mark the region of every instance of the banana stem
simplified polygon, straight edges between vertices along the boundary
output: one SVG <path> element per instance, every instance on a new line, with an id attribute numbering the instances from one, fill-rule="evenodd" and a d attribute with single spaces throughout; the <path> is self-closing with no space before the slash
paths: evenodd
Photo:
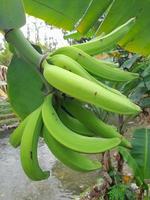
<path id="1" fill-rule="evenodd" d="M 42 71 L 43 70 L 45 70 L 43 69 L 47 66 L 49 66 L 49 64 L 46 59 L 43 59 L 40 66 Z"/>
<path id="2" fill-rule="evenodd" d="M 21 56 L 22 57 L 28 62 L 29 62 L 36 66 L 40 67 L 41 62 L 43 58 L 43 56 L 36 51 L 25 37 L 21 31 L 22 30 L 17 29 L 13 29 L 11 30 L 10 30 L 5 33 L 5 37 L 7 41 L 8 42 L 14 46 Z"/>

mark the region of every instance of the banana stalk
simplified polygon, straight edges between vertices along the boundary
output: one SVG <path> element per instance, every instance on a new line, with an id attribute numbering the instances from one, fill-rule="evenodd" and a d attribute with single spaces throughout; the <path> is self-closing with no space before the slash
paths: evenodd
<path id="1" fill-rule="evenodd" d="M 43 58 L 44 57 L 40 54 L 39 54 L 25 37 L 21 31 L 22 30 L 17 29 L 13 29 L 7 32 L 6 33 L 5 38 L 7 41 L 8 42 L 13 45 L 21 57 L 35 66 L 40 67 L 41 62 Z"/>

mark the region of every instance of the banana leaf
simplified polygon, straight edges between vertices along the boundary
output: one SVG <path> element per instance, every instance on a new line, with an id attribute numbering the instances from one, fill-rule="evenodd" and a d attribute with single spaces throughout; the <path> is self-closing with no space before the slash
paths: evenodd
<path id="1" fill-rule="evenodd" d="M 72 1 L 68 0 L 43 0 L 24 0 L 25 9 L 27 13 L 36 17 L 44 20 L 48 23 L 67 30 L 71 30 L 74 29 L 74 26 L 79 20 L 82 16 L 88 6 L 90 2 L 90 0 L 76 0 Z"/>
<path id="2" fill-rule="evenodd" d="M 138 184 L 142 184 L 142 181 L 143 183 L 145 179 L 149 179 L 150 177 L 150 158 L 149 160 L 150 152 L 150 129 L 146 128 L 139 128 L 141 129 L 136 129 L 133 133 L 132 144 L 132 148 L 130 151 L 126 149 L 123 147 L 119 147 L 117 148 L 119 152 L 123 157 L 124 159 L 132 169 L 134 175 L 138 183 Z"/>
<path id="3" fill-rule="evenodd" d="M 145 108 L 150 108 L 150 96 L 149 96 L 147 97 L 146 97 L 140 100 L 140 107 Z"/>
<path id="4" fill-rule="evenodd" d="M 130 150 L 128 150 L 125 148 L 120 146 L 117 148 L 119 152 L 122 156 L 124 160 L 125 162 L 126 160 L 126 162 L 132 170 L 133 174 L 137 180 L 138 184 L 142 184 L 143 180 L 143 176 L 138 165 L 136 161 L 132 156 L 129 151 Z"/>
<path id="5" fill-rule="evenodd" d="M 76 24 L 80 24 L 80 32 L 88 32 L 91 27 L 98 21 L 101 15 L 104 19 L 97 31 L 97 36 L 103 33 L 107 34 L 133 17 L 136 17 L 136 22 L 129 32 L 118 44 L 125 48 L 126 50 L 141 54 L 146 56 L 150 54 L 150 19 L 149 21 L 150 15 L 150 0 L 124 0 L 126 1 L 120 0 L 109 1 L 107 0 L 100 1 L 92 0 L 76 0 L 72 1 L 68 0 L 50 0 L 52 1 L 46 0 L 24 0 L 24 3 L 26 11 L 29 14 L 42 19 L 49 23 L 61 28 L 68 30 L 75 30 L 75 27 L 78 27 L 79 30 L 79 26 L 75 26 Z M 93 3 L 96 2 L 98 6 L 95 12 L 92 9 Z M 102 14 L 105 13 L 105 15 Z"/>
<path id="6" fill-rule="evenodd" d="M 18 116 L 22 119 L 23 119 L 27 116 L 38 107 L 43 102 L 45 94 L 44 93 L 44 84 L 42 79 L 39 73 L 35 67 L 21 59 L 15 56 L 14 56 L 8 68 L 7 77 L 8 88 L 8 92 L 9 100 L 13 109 Z"/>
<path id="7" fill-rule="evenodd" d="M 98 31 L 97 32 L 98 35 L 104 32 L 107 33 L 111 32 L 114 29 L 124 23 L 132 17 L 136 17 L 136 22 L 135 24 L 129 32 L 119 43 L 119 45 L 123 46 L 126 50 L 133 52 L 139 53 L 146 56 L 150 54 L 150 37 L 149 39 L 150 31 L 150 19 L 149 21 L 150 15 L 149 11 L 150 9 L 150 4 L 149 0 L 140 1 L 134 0 L 128 0 L 124 1 L 120 0 L 115 0 L 113 4 L 105 18 L 103 22 L 100 26 Z"/>
<path id="8" fill-rule="evenodd" d="M 131 153 L 131 155 L 136 161 L 136 162 L 140 169 L 140 171 L 144 179 L 150 179 L 150 146 L 150 129 L 146 128 L 139 128 L 141 129 L 136 129 L 133 134 L 132 145 L 133 147 L 130 153 Z"/>
<path id="9" fill-rule="evenodd" d="M 79 23 L 76 28 L 79 32 L 83 34 L 87 33 L 90 29 L 91 28 L 93 27 L 96 22 L 100 17 L 105 12 L 108 7 L 112 2 L 112 0 L 92 0 L 89 5 L 89 6 L 85 12 L 83 16 L 79 22 Z"/>

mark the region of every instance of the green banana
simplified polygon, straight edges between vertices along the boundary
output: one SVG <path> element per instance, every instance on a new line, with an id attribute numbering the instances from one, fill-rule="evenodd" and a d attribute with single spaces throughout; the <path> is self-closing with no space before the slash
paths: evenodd
<path id="1" fill-rule="evenodd" d="M 76 119 L 72 117 L 61 108 L 58 108 L 57 112 L 60 119 L 66 127 L 67 127 L 73 131 L 81 135 L 90 136 L 94 136 L 95 134 L 91 131 L 79 121 Z"/>
<path id="2" fill-rule="evenodd" d="M 136 105 L 126 98 L 122 98 L 122 97 L 108 90 L 93 82 L 79 76 L 73 73 L 63 69 L 56 66 L 47 64 L 47 62 L 43 62 L 44 73 L 43 71 L 43 73 L 45 78 L 51 85 L 65 93 L 80 100 L 96 105 L 106 110 L 122 114 L 134 114 L 139 112 L 140 108 Z"/>
<path id="3" fill-rule="evenodd" d="M 9 141 L 12 146 L 16 148 L 20 145 L 22 136 L 23 134 L 23 132 L 27 123 L 28 123 L 29 117 L 28 115 L 19 125 L 13 132 L 10 136 Z"/>
<path id="4" fill-rule="evenodd" d="M 63 54 L 56 54 L 51 57 L 51 56 L 47 58 L 48 63 L 55 65 L 67 70 L 83 77 L 90 80 L 97 82 L 95 78 L 88 73 L 80 64 L 71 58 Z"/>
<path id="5" fill-rule="evenodd" d="M 125 81 L 134 80 L 132 79 L 136 79 L 140 76 L 138 74 L 125 71 L 121 70 L 123 69 L 111 67 L 110 64 L 106 64 L 109 62 L 102 61 L 90 56 L 90 55 L 75 47 L 69 46 L 71 47 L 64 47 L 60 48 L 54 52 L 53 51 L 52 55 L 61 54 L 67 55 L 76 61 L 81 65 L 88 71 L 92 74 L 93 74 L 99 77 L 103 78 L 107 80 L 120 82 Z"/>
<path id="6" fill-rule="evenodd" d="M 66 147 L 62 145 L 54 139 L 45 127 L 44 126 L 43 132 L 43 136 L 46 143 L 51 152 L 64 164 L 69 167 L 75 170 L 85 172 L 96 170 L 100 168 L 101 168 L 101 164 L 97 161 L 93 161 L 91 160 L 87 157 L 79 153 L 67 148 Z"/>
<path id="7" fill-rule="evenodd" d="M 104 13 L 106 9 L 110 4 L 112 0 L 108 0 L 102 1 L 101 2 L 98 0 L 92 0 L 89 5 L 83 16 L 80 20 L 78 24 L 76 26 L 76 31 L 77 29 L 80 33 L 84 34 L 92 28 L 92 27 L 99 18 Z"/>
<path id="8" fill-rule="evenodd" d="M 103 52 L 108 51 L 114 48 L 117 44 L 129 31 L 135 22 L 135 18 L 131 18 L 131 19 L 108 34 L 102 37 L 100 36 L 97 37 L 92 40 L 85 43 L 78 44 L 76 45 L 72 45 L 77 48 L 78 48 L 92 56 L 99 54 Z"/>
<path id="9" fill-rule="evenodd" d="M 68 68 L 69 72 L 71 70 L 76 71 L 76 73 L 79 73 L 81 70 L 80 71 L 76 69 L 75 64 L 77 65 L 77 68 L 79 68 L 78 66 L 80 65 L 80 69 L 81 69 L 85 68 L 78 62 L 68 55 L 63 54 L 64 53 L 60 54 L 62 53 L 58 54 L 60 53 L 56 54 L 54 52 L 54 54 L 55 55 L 51 56 L 52 54 L 49 54 L 48 58 L 48 62 L 49 60 L 51 64 L 58 65 L 63 68 L 66 69 Z M 112 68 L 118 68 L 118 64 L 112 63 L 114 62 L 109 62 L 105 60 L 99 60 L 100 63 L 104 65 L 106 65 Z M 70 67 L 72 68 L 70 70 L 69 63 L 71 63 L 73 65 L 72 63 L 74 62 L 74 67 Z M 72 47 L 77 49 L 79 49 L 75 47 L 75 45 L 73 46 L 69 46 L 70 49 L 71 47 L 72 49 Z M 68 57 L 68 59 L 65 58 L 66 57 L 62 58 L 62 56 L 63 55 Z M 88 74 L 86 69 L 83 71 L 86 71 L 86 75 L 89 74 L 89 72 Z M 62 48 L 68 48 L 67 46 Z M 58 61 L 56 61 L 56 58 L 58 59 Z M 63 62 L 65 66 L 62 65 Z M 58 57 L 55 56 L 58 55 L 59 55 Z M 61 57 L 59 57 L 59 56 L 61 55 Z M 55 58 L 55 59 L 53 59 L 51 58 Z M 70 58 L 70 61 L 69 59 Z"/>
<path id="10" fill-rule="evenodd" d="M 41 107 L 39 107 L 39 108 L 30 114 L 28 121 L 23 132 L 22 138 L 21 141 L 20 153 L 22 166 L 27 176 L 31 179 L 36 181 L 48 178 L 49 176 L 49 172 L 46 171 L 42 171 L 42 170 L 39 165 L 37 155 L 37 149 L 38 141 L 42 126 L 42 120 Z"/>
<path id="11" fill-rule="evenodd" d="M 60 67 L 74 73 L 82 77 L 92 81 L 111 91 L 126 98 L 126 96 L 125 96 L 118 91 L 106 85 L 99 81 L 90 74 L 77 62 L 71 58 L 65 55 L 61 54 L 56 54 L 56 55 L 48 57 L 47 62 L 49 63 Z"/>
<path id="12" fill-rule="evenodd" d="M 45 126 L 54 138 L 60 143 L 68 148 L 78 152 L 87 153 L 98 153 L 103 152 L 109 149 L 111 149 L 118 145 L 120 143 L 120 139 L 118 138 L 107 139 L 92 137 L 82 136 L 76 133 L 69 129 L 62 123 L 53 107 L 52 102 L 53 96 L 52 94 L 48 96 L 47 96 L 43 104 L 42 109 L 42 113 L 44 124 Z"/>
<path id="13" fill-rule="evenodd" d="M 96 115 L 89 110 L 85 108 L 84 104 L 76 100 L 70 99 L 72 100 L 66 101 L 64 101 L 63 105 L 64 105 L 66 110 L 69 112 L 80 121 L 90 130 L 96 134 L 98 136 L 106 138 L 110 138 L 117 137 L 121 139 L 121 143 L 120 145 L 130 148 L 131 148 L 131 145 L 129 141 L 120 134 L 118 132 L 116 128 L 103 122 L 103 121 L 96 117 Z"/>

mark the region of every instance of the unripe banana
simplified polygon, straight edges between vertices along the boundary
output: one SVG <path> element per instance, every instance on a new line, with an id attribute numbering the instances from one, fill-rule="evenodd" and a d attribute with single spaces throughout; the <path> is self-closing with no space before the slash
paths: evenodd
<path id="1" fill-rule="evenodd" d="M 9 141 L 12 146 L 16 148 L 20 145 L 23 132 L 26 125 L 28 121 L 29 117 L 28 115 L 19 125 L 13 132 L 10 136 Z"/>
<path id="2" fill-rule="evenodd" d="M 53 51 L 53 55 L 58 54 L 62 54 L 66 55 L 70 57 L 76 61 L 81 65 L 88 71 L 92 74 L 93 74 L 99 77 L 103 78 L 107 80 L 120 82 L 125 81 L 134 80 L 132 79 L 136 79 L 140 76 L 138 74 L 125 71 L 119 68 L 111 67 L 110 64 L 105 63 L 105 62 L 92 57 L 86 53 L 79 49 L 75 47 L 71 47 L 64 47 L 60 48 L 54 52 Z"/>
<path id="3" fill-rule="evenodd" d="M 106 110 L 122 114 L 134 114 L 139 112 L 140 108 L 136 105 L 126 98 L 122 98 L 122 97 L 108 90 L 93 82 L 79 76 L 73 73 L 63 69 L 56 66 L 47 64 L 47 62 L 43 63 L 44 72 L 44 76 L 47 81 L 53 86 L 61 91 L 78 99 L 95 105 L 100 107 Z"/>
<path id="4" fill-rule="evenodd" d="M 120 144 L 120 139 L 118 138 L 107 139 L 92 137 L 80 136 L 82 135 L 77 134 L 69 129 L 62 123 L 53 107 L 52 103 L 52 99 L 53 95 L 52 94 L 48 96 L 47 96 L 44 102 L 42 107 L 42 111 L 43 121 L 45 126 L 54 138 L 60 143 L 68 148 L 78 152 L 87 153 L 98 153 L 103 152 L 109 149 L 111 149 Z"/>
<path id="5" fill-rule="evenodd" d="M 49 63 L 60 67 L 74 73 L 83 77 L 87 79 L 92 80 L 96 82 L 96 79 L 89 74 L 80 64 L 73 59 L 68 56 L 67 56 L 63 54 L 55 54 L 57 55 L 49 56 L 47 60 L 48 62 Z"/>
<path id="6" fill-rule="evenodd" d="M 82 77 L 92 81 L 111 91 L 126 98 L 126 96 L 125 96 L 119 92 L 119 91 L 109 87 L 109 86 L 106 85 L 99 81 L 90 74 L 77 62 L 71 58 L 65 55 L 61 54 L 56 54 L 56 55 L 48 57 L 47 62 L 48 60 L 48 63 L 55 65 L 67 70 L 76 74 Z M 106 65 L 106 62 L 105 63 Z"/>
<path id="7" fill-rule="evenodd" d="M 90 136 L 94 136 L 95 134 L 91 131 L 78 120 L 72 117 L 61 108 L 58 108 L 57 112 L 60 119 L 62 121 L 64 125 L 73 131 L 81 135 Z"/>
<path id="8" fill-rule="evenodd" d="M 36 181 L 48 178 L 49 176 L 49 172 L 45 171 L 42 171 L 42 170 L 39 165 L 37 155 L 37 151 L 38 141 L 42 126 L 42 122 L 41 107 L 39 108 L 30 114 L 30 115 L 22 135 L 21 145 L 20 149 L 21 159 L 22 166 L 27 176 L 31 179 Z"/>
<path id="9" fill-rule="evenodd" d="M 126 147 L 131 148 L 131 145 L 129 141 L 120 134 L 118 132 L 116 128 L 103 122 L 103 121 L 96 117 L 96 115 L 86 108 L 85 108 L 84 104 L 76 100 L 70 99 L 72 100 L 65 101 L 63 105 L 64 105 L 66 110 L 69 112 L 80 121 L 90 130 L 96 134 L 96 135 L 101 137 L 108 138 L 119 137 L 121 140 L 121 145 Z"/>
<path id="10" fill-rule="evenodd" d="M 117 44 L 129 31 L 135 22 L 135 18 L 132 18 L 125 23 L 114 30 L 110 33 L 102 37 L 100 36 L 97 37 L 92 40 L 85 43 L 78 44 L 73 46 L 78 48 L 82 50 L 92 56 L 108 51 L 114 48 Z"/>
<path id="11" fill-rule="evenodd" d="M 69 167 L 75 170 L 85 172 L 96 170 L 100 168 L 101 168 L 101 164 L 97 161 L 93 161 L 91 160 L 87 157 L 79 153 L 67 148 L 66 147 L 62 145 L 54 139 L 45 127 L 44 126 L 43 132 L 43 136 L 45 141 L 47 145 L 50 150 L 54 155 L 58 159 L 64 164 Z"/>

